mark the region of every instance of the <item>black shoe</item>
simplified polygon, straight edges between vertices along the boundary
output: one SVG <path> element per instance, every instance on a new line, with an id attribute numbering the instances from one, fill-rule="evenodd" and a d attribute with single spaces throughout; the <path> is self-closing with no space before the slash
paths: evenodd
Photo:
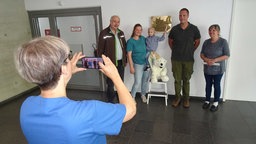
<path id="1" fill-rule="evenodd" d="M 213 106 L 210 107 L 210 111 L 214 112 L 218 110 L 218 106 L 211 105 Z"/>
<path id="2" fill-rule="evenodd" d="M 204 109 L 208 109 L 210 107 L 210 103 L 207 103 L 205 102 L 202 107 Z"/>

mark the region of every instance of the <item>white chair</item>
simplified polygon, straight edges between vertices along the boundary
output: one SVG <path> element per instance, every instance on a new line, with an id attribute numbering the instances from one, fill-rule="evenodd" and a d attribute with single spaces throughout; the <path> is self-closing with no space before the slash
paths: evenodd
<path id="1" fill-rule="evenodd" d="M 159 81 L 155 83 L 153 83 L 149 82 L 149 90 L 147 100 L 147 104 L 149 104 L 150 98 L 153 97 L 164 97 L 165 99 L 165 105 L 167 106 L 168 95 L 167 92 L 167 83 L 165 82 Z M 154 89 L 152 86 L 152 85 L 156 85 L 157 86 L 162 88 L 160 88 Z"/>

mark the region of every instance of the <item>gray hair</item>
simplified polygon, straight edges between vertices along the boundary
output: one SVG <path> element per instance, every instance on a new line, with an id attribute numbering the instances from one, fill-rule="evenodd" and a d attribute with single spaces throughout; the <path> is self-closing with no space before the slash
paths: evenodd
<path id="1" fill-rule="evenodd" d="M 114 18 L 118 18 L 120 21 L 120 17 L 117 15 L 113 15 L 114 16 L 111 16 L 110 20 L 111 22 Z"/>
<path id="2" fill-rule="evenodd" d="M 22 78 L 23 78 L 28 82 L 37 84 L 40 88 L 46 90 L 54 88 L 57 84 L 59 80 L 61 73 L 61 67 L 64 63 L 65 65 L 65 60 L 68 56 L 69 52 L 69 48 L 66 42 L 63 40 L 59 38 L 52 36 L 44 36 L 46 37 L 42 37 L 36 38 L 24 44 L 18 48 L 15 54 L 15 57 L 16 67 L 18 71 Z"/>

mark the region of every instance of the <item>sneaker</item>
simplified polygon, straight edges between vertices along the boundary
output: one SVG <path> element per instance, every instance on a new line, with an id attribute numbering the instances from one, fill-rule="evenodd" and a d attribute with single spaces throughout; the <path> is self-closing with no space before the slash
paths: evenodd
<path id="1" fill-rule="evenodd" d="M 180 98 L 176 98 L 176 99 L 172 101 L 172 105 L 173 107 L 177 107 L 180 103 Z"/>
<path id="2" fill-rule="evenodd" d="M 210 107 L 210 111 L 214 112 L 218 110 L 218 104 L 217 106 L 213 105 Z"/>
<path id="3" fill-rule="evenodd" d="M 185 108 L 189 108 L 190 106 L 189 99 L 185 99 L 183 102 L 183 107 Z"/>
<path id="4" fill-rule="evenodd" d="M 147 71 L 151 69 L 149 68 L 151 67 L 147 66 L 144 68 L 144 71 Z"/>
<path id="5" fill-rule="evenodd" d="M 146 103 L 147 101 L 146 97 L 143 95 L 141 97 L 143 103 Z"/>
<path id="6" fill-rule="evenodd" d="M 208 109 L 210 107 L 210 103 L 205 102 L 202 107 L 204 109 Z"/>

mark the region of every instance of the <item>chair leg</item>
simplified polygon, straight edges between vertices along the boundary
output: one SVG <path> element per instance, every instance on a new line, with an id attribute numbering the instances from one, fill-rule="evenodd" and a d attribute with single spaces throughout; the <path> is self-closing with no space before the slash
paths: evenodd
<path id="1" fill-rule="evenodd" d="M 167 102 L 168 97 L 167 99 L 168 95 L 166 95 L 165 98 L 165 102 L 166 106 L 168 105 Z"/>
<path id="2" fill-rule="evenodd" d="M 168 100 L 167 88 L 167 84 L 162 82 L 158 82 L 155 84 L 163 85 L 164 86 L 163 90 L 164 89 L 163 93 L 164 91 L 164 94 L 160 94 L 160 95 L 155 93 L 156 96 L 159 97 L 164 97 L 165 99 L 165 103 L 166 107 L 168 104 L 167 100 Z M 149 93 L 147 99 L 147 104 L 149 104 L 149 99 L 150 101 L 151 96 Z M 151 81 L 149 84 L 149 92 L 151 92 Z M 154 94 L 151 95 L 154 96 Z"/>

